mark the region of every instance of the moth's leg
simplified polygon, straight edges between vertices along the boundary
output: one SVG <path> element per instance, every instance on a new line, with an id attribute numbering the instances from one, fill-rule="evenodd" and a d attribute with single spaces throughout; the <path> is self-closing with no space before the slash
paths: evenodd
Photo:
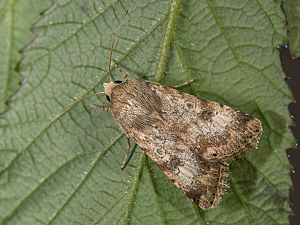
<path id="1" fill-rule="evenodd" d="M 113 65 L 111 66 L 115 66 L 118 70 L 120 74 L 124 79 L 126 82 L 128 79 L 128 74 L 120 68 L 118 64 L 114 62 L 113 61 Z"/>
<path id="2" fill-rule="evenodd" d="M 187 81 L 184 82 L 184 83 L 177 85 L 176 85 L 172 87 L 176 89 L 177 88 L 181 88 L 181 87 L 189 85 L 197 79 L 194 78 L 192 79 L 191 79 Z"/>
<path id="3" fill-rule="evenodd" d="M 102 111 L 106 111 L 106 112 L 110 111 L 111 107 L 110 105 L 103 105 L 91 104 L 90 107 L 93 108 L 101 109 Z"/>
<path id="4" fill-rule="evenodd" d="M 128 74 L 122 70 L 118 67 L 119 72 L 124 79 L 124 81 L 128 81 Z"/>
<path id="5" fill-rule="evenodd" d="M 125 168 L 129 161 L 136 147 L 136 146 L 135 144 L 134 148 L 131 149 L 130 139 L 127 137 L 128 146 L 127 151 L 127 152 L 123 161 L 121 168 L 123 170 Z"/>

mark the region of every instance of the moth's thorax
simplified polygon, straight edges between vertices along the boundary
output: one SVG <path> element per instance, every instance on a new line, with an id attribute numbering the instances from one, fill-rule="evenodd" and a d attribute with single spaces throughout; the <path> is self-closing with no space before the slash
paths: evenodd
<path id="1" fill-rule="evenodd" d="M 104 93 L 111 98 L 111 95 L 114 88 L 119 85 L 118 83 L 110 82 L 108 83 L 104 83 L 103 85 L 104 89 Z"/>

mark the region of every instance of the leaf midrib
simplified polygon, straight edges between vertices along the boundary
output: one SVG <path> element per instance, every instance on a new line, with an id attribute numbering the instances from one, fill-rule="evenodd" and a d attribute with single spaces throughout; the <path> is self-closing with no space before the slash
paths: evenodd
<path id="1" fill-rule="evenodd" d="M 1 96 L 4 98 L 1 100 L 5 101 L 1 103 L 0 107 L 4 107 L 3 109 L 5 109 L 5 103 L 7 97 L 8 91 L 9 82 L 10 70 L 12 61 L 13 43 L 12 39 L 13 35 L 13 26 L 14 22 L 13 13 L 13 6 L 15 2 L 15 0 L 9 0 L 5 5 L 0 11 L 0 20 L 2 20 L 6 15 L 9 17 L 8 22 L 9 20 L 7 35 L 8 39 L 7 40 L 7 48 L 6 67 L 7 68 L 6 70 L 3 77 L 4 79 L 4 88 L 3 88 Z M 5 41 L 3 40 L 2 40 L 0 41 Z"/>
<path id="2" fill-rule="evenodd" d="M 0 171 L 0 175 L 5 172 L 18 157 L 33 144 L 38 140 L 40 136 L 50 128 L 54 122 L 61 118 L 63 115 L 69 111 L 78 104 L 81 102 L 78 102 L 66 110 L 63 110 L 57 114 L 61 114 L 59 116 L 55 115 L 54 116 L 53 118 L 49 119 L 50 122 L 40 129 L 39 133 L 33 138 L 31 142 L 15 155 L 7 166 Z M 138 41 L 127 50 L 127 53 L 115 64 L 120 64 L 120 62 L 124 61 L 134 49 L 138 48 L 144 39 L 151 35 L 164 21 L 166 17 L 164 19 L 157 21 L 157 22 L 153 28 L 151 29 L 142 36 L 141 37 Z M 103 77 L 82 96 L 78 98 L 81 98 L 92 92 L 99 84 L 103 83 L 104 79 L 108 76 L 108 72 L 107 71 L 106 76 Z M 29 94 L 30 92 L 25 93 L 27 94 L 22 95 L 22 98 Z"/>

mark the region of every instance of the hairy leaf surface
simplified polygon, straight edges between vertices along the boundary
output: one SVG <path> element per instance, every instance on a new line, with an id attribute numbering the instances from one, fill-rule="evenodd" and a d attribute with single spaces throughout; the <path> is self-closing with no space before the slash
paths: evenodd
<path id="1" fill-rule="evenodd" d="M 0 118 L 0 224 L 155 224 L 173 224 L 255 225 L 288 224 L 289 207 L 290 169 L 285 150 L 293 145 L 294 141 L 288 127 L 291 123 L 287 106 L 293 98 L 285 83 L 277 48 L 286 37 L 284 16 L 279 4 L 271 0 L 246 0 L 234 1 L 230 0 L 150 1 L 143 0 L 87 1 L 74 0 L 70 1 L 56 1 L 35 26 L 37 37 L 25 50 L 25 56 L 20 66 L 24 79 L 22 87 L 12 100 L 11 109 Z M 126 153 L 127 144 L 126 137 L 118 128 L 109 113 L 89 108 L 90 104 L 108 104 L 104 96 L 92 97 L 72 106 L 68 105 L 91 92 L 103 90 L 102 83 L 108 80 L 108 63 L 113 34 L 117 36 L 113 59 L 125 71 L 129 72 L 129 79 L 148 79 L 172 86 L 193 78 L 197 80 L 182 90 L 197 96 L 217 101 L 239 109 L 261 119 L 264 130 L 258 149 L 249 152 L 245 157 L 231 165 L 230 186 L 220 205 L 207 211 L 201 210 L 167 179 L 161 170 L 137 148 L 128 166 L 122 171 L 120 167 Z M 118 71 L 114 68 L 113 73 L 117 79 Z"/>
<path id="2" fill-rule="evenodd" d="M 32 0 L 26 1 L 4 0 L 0 0 L 0 113 L 7 109 L 7 101 L 10 95 L 18 88 L 21 77 L 16 71 L 16 67 L 21 57 L 20 53 L 18 51 L 33 38 L 33 34 L 29 29 L 38 17 L 41 12 L 50 4 L 48 1 L 38 1 Z"/>

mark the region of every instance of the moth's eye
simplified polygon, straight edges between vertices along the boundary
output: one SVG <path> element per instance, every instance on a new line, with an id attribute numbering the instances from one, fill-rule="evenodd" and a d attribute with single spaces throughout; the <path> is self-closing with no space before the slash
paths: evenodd
<path id="1" fill-rule="evenodd" d="M 107 100 L 110 102 L 111 101 L 109 96 L 107 94 L 106 96 Z"/>
<path id="2" fill-rule="evenodd" d="M 115 81 L 113 82 L 115 83 L 122 83 L 122 81 L 117 80 Z"/>

